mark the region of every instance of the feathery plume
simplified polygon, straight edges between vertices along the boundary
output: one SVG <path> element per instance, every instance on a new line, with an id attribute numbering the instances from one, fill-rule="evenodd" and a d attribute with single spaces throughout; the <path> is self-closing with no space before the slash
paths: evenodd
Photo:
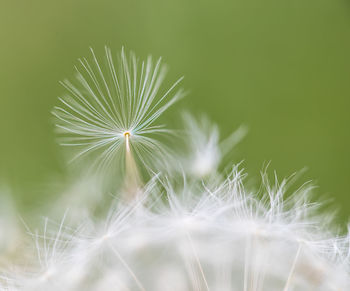
<path id="1" fill-rule="evenodd" d="M 112 51 L 106 47 L 105 52 L 104 65 L 99 62 L 91 48 L 92 59 L 90 62 L 85 58 L 79 60 L 79 65 L 76 69 L 77 86 L 66 79 L 62 84 L 69 93 L 64 97 L 59 99 L 62 105 L 55 107 L 53 113 L 56 118 L 56 125 L 63 136 L 63 145 L 76 147 L 80 149 L 75 158 L 98 151 L 97 161 L 100 167 L 110 166 L 112 162 L 116 164 L 124 155 L 127 181 L 129 185 L 139 185 L 140 179 L 135 160 L 135 156 L 143 163 L 148 166 L 145 160 L 148 156 L 148 163 L 165 153 L 160 142 L 152 137 L 153 135 L 170 132 L 162 126 L 155 124 L 156 119 L 175 102 L 183 96 L 183 89 L 175 89 L 182 78 L 178 79 L 168 90 L 160 90 L 167 70 L 159 58 L 155 63 L 150 56 L 144 61 L 139 61 L 132 52 L 128 57 L 123 48 L 118 58 L 118 64 L 114 62 Z"/>

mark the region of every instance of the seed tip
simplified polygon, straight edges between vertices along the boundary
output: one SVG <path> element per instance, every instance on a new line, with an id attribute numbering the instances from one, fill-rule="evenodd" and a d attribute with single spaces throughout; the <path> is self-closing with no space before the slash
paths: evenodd
<path id="1" fill-rule="evenodd" d="M 125 138 L 129 138 L 131 135 L 130 131 L 125 131 L 123 134 L 123 135 Z"/>

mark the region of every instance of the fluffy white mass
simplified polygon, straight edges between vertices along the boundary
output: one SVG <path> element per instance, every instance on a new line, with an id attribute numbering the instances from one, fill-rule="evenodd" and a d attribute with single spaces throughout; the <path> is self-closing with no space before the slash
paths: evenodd
<path id="1" fill-rule="evenodd" d="M 81 222 L 78 227 L 72 228 L 65 219 L 56 224 L 45 221 L 42 234 L 32 233 L 37 252 L 37 258 L 25 263 L 24 268 L 14 269 L 4 277 L 11 288 L 2 290 L 169 290 L 211 290 L 215 291 L 240 290 L 346 290 L 349 285 L 349 237 L 333 237 L 329 231 L 330 226 L 326 216 L 316 215 L 317 205 L 308 203 L 310 186 L 306 185 L 297 190 L 289 199 L 283 199 L 288 185 L 287 180 L 271 185 L 265 180 L 264 187 L 259 193 L 247 191 L 243 184 L 244 175 L 236 166 L 229 177 L 221 183 L 208 185 L 194 183 L 174 186 L 171 178 L 156 177 L 145 186 L 134 201 L 127 203 L 116 200 L 107 215 Z"/>

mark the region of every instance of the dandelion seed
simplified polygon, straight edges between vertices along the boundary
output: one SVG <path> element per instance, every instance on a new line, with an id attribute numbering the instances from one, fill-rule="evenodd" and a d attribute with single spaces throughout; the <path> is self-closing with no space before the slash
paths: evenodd
<path id="1" fill-rule="evenodd" d="M 111 50 L 105 47 L 104 65 L 98 60 L 91 48 L 92 60 L 83 59 L 79 60 L 79 65 L 76 69 L 76 85 L 67 80 L 63 81 L 62 85 L 67 89 L 68 94 L 60 99 L 62 105 L 55 107 L 53 113 L 56 118 L 56 125 L 62 135 L 63 145 L 76 147 L 80 150 L 74 159 L 87 155 L 94 152 L 99 152 L 96 161 L 100 169 L 110 166 L 114 161 L 115 165 L 125 155 L 126 173 L 128 183 L 137 183 L 139 174 L 136 166 L 135 157 L 148 167 L 157 159 L 165 153 L 160 142 L 151 136 L 170 132 L 161 125 L 154 125 L 157 118 L 184 94 L 182 89 L 176 89 L 182 78 L 178 79 L 168 90 L 161 90 L 161 86 L 167 71 L 159 58 L 155 63 L 150 56 L 144 61 L 139 61 L 132 52 L 128 56 L 123 49 L 118 57 L 119 62 L 115 63 Z"/>
<path id="2" fill-rule="evenodd" d="M 186 128 L 185 137 L 185 142 L 188 148 L 188 154 L 183 159 L 184 168 L 187 173 L 201 179 L 216 174 L 221 161 L 246 134 L 247 130 L 244 126 L 242 126 L 228 137 L 222 141 L 220 141 L 219 131 L 217 125 L 214 124 L 204 115 L 197 119 L 186 113 L 183 117 Z"/>

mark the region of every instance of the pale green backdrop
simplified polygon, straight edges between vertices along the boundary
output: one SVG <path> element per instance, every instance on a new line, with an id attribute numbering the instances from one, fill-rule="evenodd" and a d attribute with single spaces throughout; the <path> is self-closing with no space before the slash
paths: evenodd
<path id="1" fill-rule="evenodd" d="M 333 204 L 340 208 L 340 216 L 346 223 L 350 213 L 350 156 L 349 152 L 350 140 L 350 2 L 346 0 L 264 0 L 201 1 L 181 0 L 174 1 L 158 0 L 99 1 L 77 0 L 44 1 L 30 0 L 1 1 L 0 12 L 0 169 L 1 179 L 15 188 L 18 199 L 24 206 L 39 203 L 41 195 L 51 195 L 42 191 L 52 178 L 63 173 L 63 163 L 59 148 L 55 143 L 50 112 L 63 90 L 58 81 L 71 76 L 77 58 L 88 55 L 89 45 L 101 52 L 106 43 L 117 51 L 124 45 L 141 56 L 149 54 L 163 56 L 170 67 L 170 78 L 185 75 L 184 86 L 191 91 L 186 99 L 172 110 L 171 114 L 184 107 L 196 112 L 205 112 L 221 126 L 224 135 L 242 123 L 249 126 L 249 135 L 241 144 L 235 158 L 245 160 L 244 165 L 252 177 L 257 177 L 263 164 L 271 160 L 270 169 L 276 169 L 281 177 L 305 167 L 309 169 L 301 180 L 314 179 L 319 185 L 318 193 L 334 200 Z"/>

